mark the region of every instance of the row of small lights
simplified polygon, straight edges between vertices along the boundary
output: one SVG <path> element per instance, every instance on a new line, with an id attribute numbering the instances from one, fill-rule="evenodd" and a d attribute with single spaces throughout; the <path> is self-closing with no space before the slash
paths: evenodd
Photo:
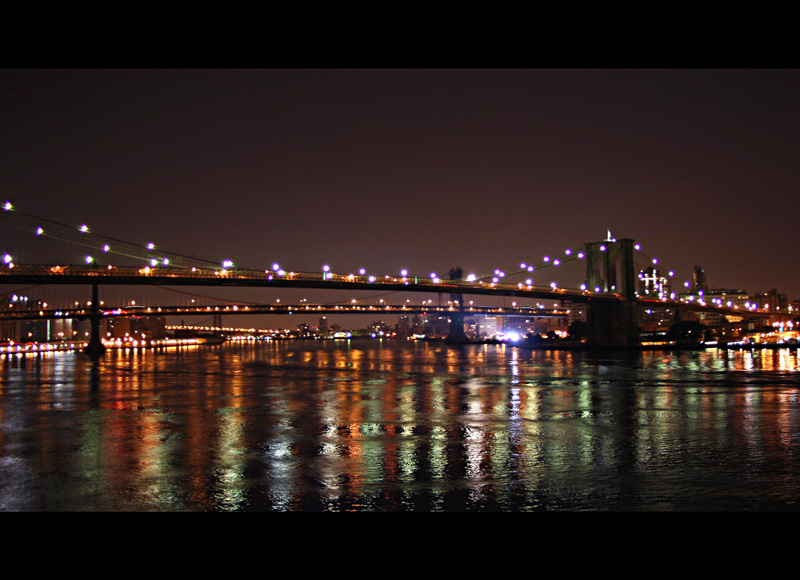
<path id="1" fill-rule="evenodd" d="M 77 350 L 85 346 L 85 341 L 70 341 L 68 342 L 26 343 L 17 343 L 11 342 L 7 345 L 0 346 L 0 353 L 11 354 L 34 352 L 69 351 Z M 161 347 L 198 345 L 202 342 L 197 338 L 144 340 L 139 341 L 131 337 L 124 339 L 115 339 L 101 340 L 104 346 L 111 348 Z"/>
<path id="2" fill-rule="evenodd" d="M 540 269 L 551 266 L 560 266 L 562 263 L 562 259 L 556 258 L 552 258 L 547 255 L 543 257 L 542 262 L 538 265 L 530 265 L 524 262 L 520 263 L 520 272 L 533 272 L 537 269 Z M 563 258 L 563 262 L 575 259 L 585 259 L 585 253 L 581 251 L 574 253 L 568 247 L 565 251 L 566 258 Z M 496 269 L 494 273 L 495 275 L 492 279 L 492 283 L 498 283 L 500 279 L 506 275 L 502 270 Z M 525 285 L 529 286 L 533 286 L 533 280 L 529 278 L 525 280 Z M 603 243 L 599 248 L 601 252 L 605 252 L 609 248 Z M 549 284 L 552 289 L 556 289 L 558 284 L 554 281 Z M 582 284 L 579 288 L 583 291 L 587 290 L 586 284 Z M 638 243 L 633 246 L 637 251 L 641 249 Z M 600 288 L 596 287 L 594 292 L 600 292 Z M 616 242 L 616 239 L 609 239 L 608 242 Z M 654 264 L 658 263 L 658 259 L 653 259 Z"/>
<path id="3" fill-rule="evenodd" d="M 155 258 L 150 258 L 150 266 L 157 267 L 160 263 L 164 266 L 169 266 L 169 259 L 165 257 L 159 261 Z M 323 265 L 323 279 L 329 279 L 334 277 L 329 265 Z M 282 277 L 286 272 L 276 262 L 272 267 L 272 271 Z M 506 274 L 497 268 L 492 280 L 495 284 Z M 223 271 L 234 267 L 233 260 L 223 260 L 222 265 Z M 77 228 L 82 233 L 90 233 L 89 225 L 83 224 Z M 8 200 L 3 207 L 5 211 L 13 211 L 14 205 Z M 436 283 L 442 282 L 436 273 L 432 272 L 429 277 Z M 4 260 L 6 264 L 12 265 L 12 257 L 8 254 L 4 254 Z M 471 274 L 465 279 L 469 282 L 475 282 L 478 278 L 475 274 Z M 528 266 L 523 263 L 520 268 L 533 272 L 535 266 Z M 155 250 L 155 244 L 150 241 L 145 247 L 150 251 Z M 86 263 L 90 264 L 94 262 L 93 256 L 87 255 L 85 259 Z M 36 235 L 43 235 L 45 230 L 41 227 L 37 227 Z M 103 247 L 103 253 L 107 253 L 112 249 L 106 243 Z M 408 277 L 408 271 L 404 268 L 400 273 L 403 278 Z M 549 256 L 544 256 L 544 264 L 540 268 L 547 265 L 550 260 Z M 358 275 L 366 276 L 366 268 L 361 268 Z M 561 263 L 556 258 L 552 263 L 557 266 Z M 525 284 L 532 285 L 532 279 L 528 279 Z M 375 281 L 375 276 L 370 276 L 369 281 Z M 567 249 L 566 256 L 571 255 L 571 250 Z M 585 256 L 580 252 L 577 257 L 582 258 Z M 602 245 L 601 250 L 605 251 L 606 247 Z M 555 281 L 550 285 L 555 287 Z"/>
<path id="4" fill-rule="evenodd" d="M 551 260 L 550 256 L 544 256 L 542 263 L 537 266 L 529 265 L 524 262 L 520 263 L 520 272 L 528 271 L 532 273 L 536 268 L 541 269 L 548 266 L 559 266 L 562 262 L 558 257 Z M 492 279 L 492 284 L 497 284 L 507 275 L 502 269 L 495 269 Z M 577 258 L 582 260 L 585 256 L 584 252 L 579 252 L 573 256 L 572 249 L 566 249 L 564 254 L 567 256 L 566 260 Z M 329 265 L 324 265 L 322 269 L 323 273 L 323 278 L 328 279 L 333 277 Z M 476 282 L 480 279 L 476 274 L 471 273 L 464 279 L 468 282 Z M 440 283 L 441 280 L 435 272 L 431 272 L 430 279 L 435 283 Z M 525 285 L 532 286 L 533 282 L 532 278 L 525 279 Z M 404 268 L 401 272 L 401 276 L 405 278 L 409 274 Z M 600 250 L 604 252 L 608 249 L 606 245 L 601 245 Z M 551 282 L 550 286 L 554 289 L 558 287 L 556 282 Z M 365 269 L 361 268 L 359 272 L 361 276 L 365 276 Z M 634 246 L 636 250 L 640 250 L 640 243 Z M 584 283 L 580 289 L 584 291 L 587 289 Z M 374 281 L 376 277 L 370 276 L 370 281 Z M 658 259 L 653 259 L 654 264 L 658 263 Z M 277 264 L 273 265 L 274 270 L 278 268 Z M 599 287 L 594 290 L 600 292 Z M 671 277 L 674 272 L 670 272 Z M 610 241 L 615 242 L 615 239 Z"/>
<path id="5" fill-rule="evenodd" d="M 165 257 L 161 258 L 149 258 L 150 266 L 155 267 L 159 265 L 168 266 L 170 263 L 169 258 Z M 77 229 L 81 234 L 90 234 L 90 227 L 85 223 L 80 225 Z M 6 252 L 3 257 L 4 263 L 13 268 L 13 258 Z M 10 201 L 6 201 L 3 205 L 3 210 L 7 212 L 14 210 L 14 206 Z M 84 260 L 88 264 L 92 264 L 95 260 L 92 255 L 86 255 Z M 36 235 L 41 236 L 45 234 L 45 229 L 40 226 L 36 228 Z M 145 246 L 147 250 L 152 251 L 156 248 L 155 243 L 150 242 Z M 111 251 L 111 246 L 105 243 L 102 248 L 103 253 L 107 253 Z M 224 262 L 232 265 L 231 261 Z"/>
<path id="6" fill-rule="evenodd" d="M 40 352 L 63 351 L 75 350 L 82 347 L 86 343 L 78 342 L 60 342 L 38 343 L 14 343 L 13 341 L 6 345 L 0 346 L 0 353 L 9 354 L 13 354 L 31 352 Z"/>
<path id="7" fill-rule="evenodd" d="M 529 265 L 524 262 L 520 264 L 520 271 L 527 271 L 532 273 L 535 269 L 550 266 L 558 266 L 563 262 L 559 259 L 544 255 L 542 263 L 537 266 Z M 169 266 L 169 258 L 165 257 L 161 259 L 150 258 L 150 267 L 156 267 L 160 264 L 164 266 Z M 495 269 L 491 283 L 496 284 L 507 275 L 502 269 Z M 273 263 L 271 272 L 266 270 L 267 274 L 275 273 L 279 276 L 285 276 L 286 272 L 278 263 Z M 323 279 L 331 279 L 333 275 L 329 265 L 323 265 Z M 233 268 L 234 264 L 232 260 L 223 260 L 222 265 L 223 273 L 227 270 Z M 7 252 L 3 258 L 8 267 L 13 267 L 13 259 Z M 477 282 L 479 277 L 475 274 L 469 274 L 466 278 L 466 282 Z M 89 225 L 83 224 L 77 229 L 82 233 L 90 233 Z M 4 211 L 13 211 L 14 207 L 9 200 L 3 206 Z M 441 280 L 436 273 L 432 272 L 429 279 L 438 284 Z M 573 259 L 573 253 L 571 249 L 565 249 L 566 260 Z M 94 257 L 88 254 L 85 258 L 86 264 L 94 263 Z M 152 241 L 146 245 L 147 250 L 152 251 L 157 247 Z M 104 244 L 103 249 L 104 254 L 111 251 L 109 244 Z M 43 235 L 45 230 L 41 227 L 37 227 L 36 235 Z M 574 255 L 579 259 L 585 258 L 584 252 L 578 252 Z M 400 273 L 403 278 L 408 277 L 408 271 L 404 268 Z M 532 286 L 533 282 L 532 278 L 525 279 L 525 285 Z M 366 269 L 362 267 L 359 271 L 360 276 L 366 276 Z M 555 289 L 559 286 L 554 281 L 550 283 L 550 287 Z M 600 251 L 607 251 L 607 245 L 600 245 Z M 376 280 L 375 276 L 370 275 L 368 279 L 371 283 Z M 586 284 L 581 284 L 581 291 L 587 291 Z M 652 261 L 654 265 L 659 262 L 655 257 Z M 635 249 L 640 251 L 640 246 L 637 242 Z M 599 292 L 601 288 L 597 287 L 594 291 Z M 674 274 L 671 270 L 669 274 L 671 278 Z M 616 242 L 616 239 L 609 239 L 610 242 Z"/>

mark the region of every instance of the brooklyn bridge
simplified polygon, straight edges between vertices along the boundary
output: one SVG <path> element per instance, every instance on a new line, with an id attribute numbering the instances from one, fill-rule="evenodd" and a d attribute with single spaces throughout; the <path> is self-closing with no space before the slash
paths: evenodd
<path id="1" fill-rule="evenodd" d="M 664 308 L 679 312 L 711 312 L 740 319 L 774 317 L 779 313 L 766 311 L 754 304 L 743 305 L 708 301 L 701 296 L 641 294 L 639 290 L 642 269 L 659 261 L 642 254 L 640 244 L 629 238 L 616 239 L 608 232 L 607 238 L 543 257 L 535 263 L 521 263 L 509 269 L 498 268 L 489 273 L 467 273 L 460 267 L 450 267 L 445 274 L 400 272 L 379 275 L 360 270 L 356 272 L 337 272 L 326 264 L 315 272 L 288 270 L 276 263 L 262 269 L 238 267 L 233 260 L 211 261 L 156 249 L 155 244 L 138 244 L 98 234 L 84 224 L 74 227 L 18 210 L 8 201 L 2 211 L 4 226 L 26 232 L 32 245 L 46 235 L 57 245 L 79 246 L 87 251 L 82 264 L 18 262 L 13 254 L 6 252 L 0 272 L 0 283 L 9 288 L 22 288 L 69 285 L 90 287 L 90 300 L 79 303 L 41 305 L 34 309 L 2 309 L 0 320 L 14 320 L 83 318 L 92 322 L 86 352 L 97 353 L 104 350 L 99 324 L 105 318 L 141 315 L 143 311 L 104 301 L 102 287 L 232 288 L 237 287 L 325 290 L 333 293 L 359 291 L 447 296 L 446 303 L 414 305 L 381 300 L 381 305 L 367 307 L 357 304 L 229 304 L 221 309 L 227 314 L 290 314 L 302 311 L 319 313 L 358 314 L 390 313 L 405 314 L 438 312 L 451 320 L 446 342 L 457 343 L 468 341 L 464 331 L 465 316 L 567 316 L 568 305 L 578 305 L 586 311 L 586 345 L 603 348 L 616 347 L 635 348 L 641 344 L 638 320 L 641 309 Z M 163 317 L 209 313 L 209 306 L 151 304 L 146 311 Z M 580 263 L 581 282 L 568 287 L 553 281 L 543 286 L 544 276 L 571 263 Z M 500 307 L 481 304 L 479 300 L 499 297 L 513 299 L 512 305 Z M 549 308 L 531 306 L 532 301 L 551 301 L 557 305 Z"/>

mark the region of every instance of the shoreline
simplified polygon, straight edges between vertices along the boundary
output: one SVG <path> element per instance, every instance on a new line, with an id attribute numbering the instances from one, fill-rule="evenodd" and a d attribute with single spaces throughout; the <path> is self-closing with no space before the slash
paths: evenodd
<path id="1" fill-rule="evenodd" d="M 584 343 L 556 343 L 540 342 L 534 343 L 523 341 L 516 342 L 491 339 L 468 339 L 464 341 L 449 342 L 443 337 L 419 339 L 419 342 L 428 342 L 459 346 L 502 344 L 507 346 L 529 350 L 609 351 L 698 351 L 711 349 L 728 350 L 798 350 L 798 343 L 721 343 L 713 342 L 697 344 L 680 344 L 672 342 L 647 343 L 636 346 L 594 346 Z M 126 343 L 108 342 L 103 345 L 108 350 L 153 350 L 191 346 L 215 346 L 227 343 L 240 342 L 236 340 L 203 337 L 200 338 L 166 339 L 141 343 Z M 84 352 L 88 343 L 84 341 L 73 342 L 19 343 L 0 345 L 0 355 L 32 354 L 54 352 Z M 317 338 L 297 338 L 280 340 L 348 340 L 375 340 L 377 339 L 366 336 L 362 337 L 336 338 L 331 337 Z M 376 340 L 404 340 L 399 337 L 381 337 Z"/>

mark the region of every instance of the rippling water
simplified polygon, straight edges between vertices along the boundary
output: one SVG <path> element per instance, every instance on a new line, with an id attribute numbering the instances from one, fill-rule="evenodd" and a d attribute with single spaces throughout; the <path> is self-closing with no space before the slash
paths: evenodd
<path id="1" fill-rule="evenodd" d="M 353 341 L 263 342 L 139 352 L 110 351 L 98 363 L 74 352 L 0 358 L 0 511 L 688 511 L 797 510 L 800 497 L 800 368 L 797 351 L 738 351 L 652 352 L 617 354 L 527 350 L 499 345 L 448 346 L 431 342 Z"/>

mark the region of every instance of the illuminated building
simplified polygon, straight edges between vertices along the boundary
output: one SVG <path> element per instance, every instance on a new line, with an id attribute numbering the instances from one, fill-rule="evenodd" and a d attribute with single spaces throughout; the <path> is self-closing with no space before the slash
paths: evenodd
<path id="1" fill-rule="evenodd" d="M 407 337 L 411 335 L 412 324 L 408 316 L 401 316 L 395 328 L 396 335 L 403 337 Z"/>
<path id="2" fill-rule="evenodd" d="M 750 302 L 749 294 L 744 290 L 718 289 L 711 289 L 703 292 L 703 299 L 707 304 L 719 306 L 725 308 L 740 308 L 745 311 L 748 307 Z M 733 316 L 729 314 L 725 314 L 713 312 L 700 312 L 695 315 L 699 321 L 707 326 L 718 326 L 726 324 L 730 322 L 739 322 L 743 318 Z"/>
<path id="3" fill-rule="evenodd" d="M 502 330 L 502 322 L 499 317 L 487 316 L 478 318 L 478 332 L 479 336 L 483 337 L 485 336 L 490 337 L 497 334 L 498 332 Z"/>
<path id="4" fill-rule="evenodd" d="M 154 316 L 131 316 L 127 317 L 115 317 L 107 319 L 101 322 L 105 325 L 105 330 L 101 331 L 106 339 L 130 339 L 134 338 L 139 339 L 144 338 L 148 340 L 160 340 L 166 338 L 166 326 L 164 317 Z"/>
<path id="5" fill-rule="evenodd" d="M 640 285 L 640 295 L 657 298 L 668 298 L 670 293 L 670 285 L 669 280 L 665 277 L 660 275 L 659 270 L 651 266 L 646 269 L 639 272 Z"/>
<path id="6" fill-rule="evenodd" d="M 708 289 L 706 277 L 705 273 L 701 266 L 697 265 L 694 268 L 692 276 L 692 292 L 697 293 Z"/>
<path id="7" fill-rule="evenodd" d="M 757 293 L 750 297 L 751 302 L 753 302 L 761 309 L 766 309 L 771 312 L 788 312 L 789 301 L 786 295 L 778 293 L 776 289 L 773 289 L 768 292 Z"/>
<path id="8" fill-rule="evenodd" d="M 48 320 L 8 320 L 0 322 L 0 342 L 45 342 L 51 339 L 52 323 Z M 47 307 L 45 303 L 14 294 L 10 297 L 0 298 L 0 310 L 11 311 L 36 311 Z"/>

